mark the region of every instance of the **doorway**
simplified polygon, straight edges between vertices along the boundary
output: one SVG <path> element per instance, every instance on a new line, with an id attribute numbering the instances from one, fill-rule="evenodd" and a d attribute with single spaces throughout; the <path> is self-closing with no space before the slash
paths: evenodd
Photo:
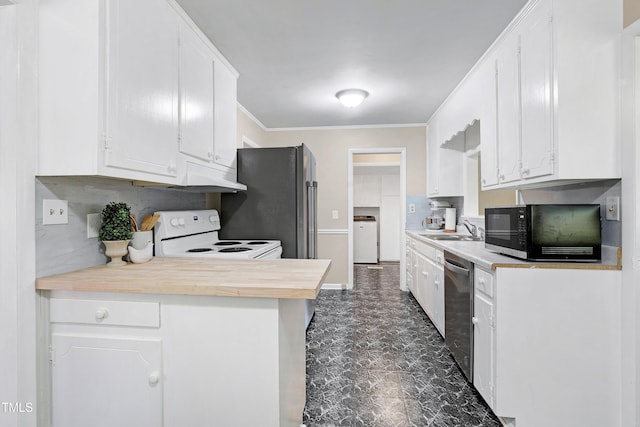
<path id="1" fill-rule="evenodd" d="M 381 242 L 378 254 L 379 259 L 383 261 L 393 259 L 396 255 L 400 265 L 400 289 L 406 291 L 406 254 L 403 249 L 406 241 L 404 231 L 406 224 L 406 148 L 382 148 L 348 149 L 348 210 L 349 214 L 348 227 L 348 280 L 347 289 L 352 289 L 354 285 L 354 215 L 377 215 L 387 218 L 387 223 L 394 222 L 392 228 L 378 225 L 379 229 L 378 235 Z M 355 189 L 357 180 L 371 190 L 364 194 L 356 195 Z M 356 200 L 356 197 L 367 197 L 372 195 L 375 200 L 371 202 Z"/>

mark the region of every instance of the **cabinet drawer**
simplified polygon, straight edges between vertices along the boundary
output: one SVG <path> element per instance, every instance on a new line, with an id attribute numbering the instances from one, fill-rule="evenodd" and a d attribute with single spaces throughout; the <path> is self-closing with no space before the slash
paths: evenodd
<path id="1" fill-rule="evenodd" d="M 158 328 L 160 324 L 159 302 L 134 302 L 93 300 L 59 299 L 53 298 L 50 302 L 50 322 L 55 323 L 68 323 L 91 324 Z"/>
<path id="2" fill-rule="evenodd" d="M 421 242 L 416 242 L 416 247 L 415 247 L 418 252 L 424 256 L 434 261 L 435 261 L 436 257 L 436 249 L 433 247 Z"/>
<path id="3" fill-rule="evenodd" d="M 476 267 L 475 270 L 474 284 L 475 290 L 481 292 L 490 297 L 493 298 L 493 276 L 491 273 L 484 270 Z"/>

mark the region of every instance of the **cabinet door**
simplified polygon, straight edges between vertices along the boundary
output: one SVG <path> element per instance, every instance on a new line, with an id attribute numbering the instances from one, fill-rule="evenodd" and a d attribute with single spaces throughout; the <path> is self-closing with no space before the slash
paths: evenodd
<path id="1" fill-rule="evenodd" d="M 380 179 L 379 175 L 363 174 L 354 174 L 353 178 L 354 180 L 354 206 L 359 207 L 380 207 Z"/>
<path id="2" fill-rule="evenodd" d="M 499 183 L 511 182 L 520 179 L 520 114 L 519 83 L 518 38 L 513 34 L 505 39 L 497 53 L 496 61 L 497 119 L 497 143 L 499 175 Z"/>
<path id="3" fill-rule="evenodd" d="M 162 426 L 163 412 L 162 402 L 161 359 L 161 341 L 157 339 L 120 339 L 53 333 L 52 338 L 52 425 L 68 427 L 121 427 Z"/>
<path id="4" fill-rule="evenodd" d="M 498 162 L 497 139 L 497 125 L 496 82 L 497 76 L 496 61 L 494 57 L 490 57 L 483 63 L 478 72 L 484 88 L 482 99 L 482 110 L 480 122 L 481 144 L 481 184 L 483 188 L 493 186 L 498 184 Z"/>
<path id="5" fill-rule="evenodd" d="M 494 342 L 495 338 L 494 321 L 494 304 L 490 299 L 478 292 L 474 294 L 474 315 L 473 319 L 474 327 L 474 365 L 473 382 L 475 387 L 485 400 L 490 407 L 494 408 L 495 397 L 494 394 L 494 350 L 495 346 Z"/>
<path id="6" fill-rule="evenodd" d="M 433 269 L 434 273 L 433 282 L 433 297 L 434 323 L 443 337 L 445 332 L 444 305 L 444 268 L 436 264 Z"/>
<path id="7" fill-rule="evenodd" d="M 218 61 L 214 68 L 214 91 L 215 113 L 214 148 L 214 161 L 219 164 L 224 166 L 231 167 L 235 164 L 237 149 L 237 143 L 236 139 L 237 131 L 237 78 L 228 68 Z"/>
<path id="8" fill-rule="evenodd" d="M 108 41 L 107 66 L 107 130 L 105 153 L 105 165 L 167 176 L 177 176 L 178 128 L 178 98 L 179 82 L 178 17 L 165 0 L 114 0 L 107 3 L 107 37 Z"/>
<path id="9" fill-rule="evenodd" d="M 380 219 L 380 260 L 385 261 L 400 261 L 400 237 L 401 233 L 400 224 L 400 196 L 381 196 Z"/>
<path id="10" fill-rule="evenodd" d="M 213 160 L 214 152 L 214 59 L 212 52 L 192 29 L 183 24 L 180 29 L 180 152 L 207 161 Z"/>
<path id="11" fill-rule="evenodd" d="M 522 178 L 527 179 L 546 175 L 554 173 L 553 136 L 552 31 L 552 26 L 550 5 L 544 5 L 544 1 L 533 9 L 523 20 L 520 42 L 521 103 L 522 107 L 521 117 L 522 135 Z"/>
<path id="12" fill-rule="evenodd" d="M 420 304 L 429 317 L 431 317 L 431 311 L 428 303 L 430 300 L 429 293 L 430 289 L 429 285 L 429 281 L 431 277 L 431 270 L 429 262 L 424 256 L 419 253 L 416 253 L 416 273 L 414 277 L 416 285 L 417 295 L 417 299 Z"/>
<path id="13" fill-rule="evenodd" d="M 427 196 L 435 196 L 439 194 L 439 165 L 440 160 L 439 153 L 440 149 L 438 139 L 438 117 L 433 117 L 428 127 L 427 150 Z"/>
<path id="14" fill-rule="evenodd" d="M 400 196 L 400 177 L 399 172 L 394 174 L 386 174 L 380 175 L 380 188 L 381 196 Z"/>

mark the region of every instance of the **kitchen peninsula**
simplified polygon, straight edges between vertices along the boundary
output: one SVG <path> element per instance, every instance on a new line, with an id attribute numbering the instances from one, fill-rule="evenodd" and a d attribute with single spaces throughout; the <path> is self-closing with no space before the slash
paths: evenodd
<path id="1" fill-rule="evenodd" d="M 141 426 L 222 425 L 231 427 L 249 425 L 298 427 L 301 423 L 305 399 L 305 348 L 304 299 L 315 299 L 330 266 L 329 260 L 237 260 L 154 258 L 151 262 L 116 268 L 99 266 L 38 279 L 35 287 L 47 298 L 42 298 L 43 318 L 48 318 L 48 332 L 43 334 L 49 339 L 52 425 L 79 426 Z"/>

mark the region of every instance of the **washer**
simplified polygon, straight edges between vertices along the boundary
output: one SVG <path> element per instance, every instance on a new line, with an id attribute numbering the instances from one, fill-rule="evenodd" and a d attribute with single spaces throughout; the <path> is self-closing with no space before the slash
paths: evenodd
<path id="1" fill-rule="evenodd" d="M 377 222 L 375 216 L 367 215 L 356 215 L 354 218 L 354 263 L 368 263 L 377 264 L 378 260 L 378 239 Z"/>

